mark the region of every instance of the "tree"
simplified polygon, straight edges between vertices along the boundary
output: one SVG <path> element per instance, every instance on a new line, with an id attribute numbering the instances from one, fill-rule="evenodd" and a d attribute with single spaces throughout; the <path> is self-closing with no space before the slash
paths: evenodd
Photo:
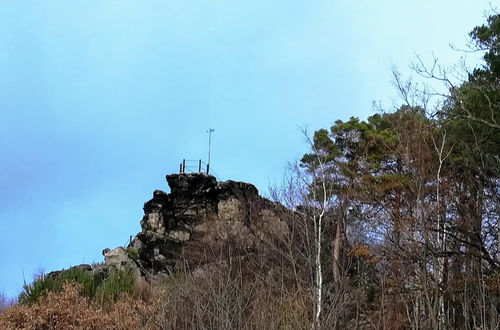
<path id="1" fill-rule="evenodd" d="M 315 245 L 321 267 L 315 269 L 316 279 L 321 275 L 321 284 L 316 283 L 316 289 L 332 283 L 334 287 L 352 279 L 354 269 L 351 263 L 354 248 L 362 243 L 376 260 L 377 279 L 381 288 L 379 297 L 381 312 L 378 318 L 383 327 L 403 327 L 444 329 L 463 325 L 467 328 L 496 326 L 498 322 L 496 315 L 500 307 L 495 304 L 500 294 L 496 288 L 500 287 L 500 233 L 498 223 L 500 219 L 500 106 L 500 17 L 492 14 L 485 25 L 476 28 L 470 33 L 477 50 L 484 51 L 484 65 L 472 71 L 462 83 L 453 85 L 442 69 L 443 76 L 436 75 L 434 66 L 428 69 L 422 64 L 414 68 L 423 76 L 447 83 L 449 92 L 434 111 L 428 108 L 429 94 L 417 92 L 412 84 L 405 84 L 396 74 L 396 84 L 406 104 L 392 112 L 383 112 L 362 120 L 353 117 L 346 121 L 337 120 L 329 129 L 320 129 L 313 134 L 310 151 L 301 158 L 302 174 L 310 178 L 303 187 L 313 210 L 321 211 L 314 221 Z M 327 290 L 315 296 L 320 298 Z"/>

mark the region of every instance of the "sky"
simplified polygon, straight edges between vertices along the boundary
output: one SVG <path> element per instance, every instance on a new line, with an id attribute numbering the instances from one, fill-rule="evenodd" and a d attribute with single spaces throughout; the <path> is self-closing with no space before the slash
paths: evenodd
<path id="1" fill-rule="evenodd" d="M 269 185 L 279 183 L 289 163 L 308 151 L 300 128 L 311 131 L 330 126 L 336 119 L 365 118 L 373 113 L 372 102 L 391 105 L 397 95 L 391 83 L 391 67 L 395 64 L 404 75 L 411 75 L 409 66 L 419 54 L 427 62 L 435 55 L 445 64 L 454 64 L 464 54 L 450 49 L 450 43 L 465 49 L 469 30 L 483 23 L 490 4 L 485 0 L 423 0 L 419 1 L 379 0 L 340 1 L 264 0 L 241 1 L 229 0 L 87 0 L 83 1 L 51 0 L 0 0 L 0 252 L 0 292 L 12 297 L 21 292 L 23 281 L 30 282 L 34 274 L 102 260 L 101 250 L 127 244 L 129 237 L 139 232 L 143 203 L 150 199 L 155 188 L 168 191 L 164 175 L 177 172 L 182 158 L 207 160 L 209 127 L 215 129 L 212 135 L 211 167 L 219 180 L 236 180 L 254 183 L 263 195 L 267 195 Z"/>

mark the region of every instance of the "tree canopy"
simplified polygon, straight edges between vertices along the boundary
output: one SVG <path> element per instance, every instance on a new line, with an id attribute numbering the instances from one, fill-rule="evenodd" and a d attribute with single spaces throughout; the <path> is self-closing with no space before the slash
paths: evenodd
<path id="1" fill-rule="evenodd" d="M 448 93 L 438 111 L 427 110 L 424 104 L 417 106 L 403 105 L 396 110 L 378 113 L 364 120 L 353 117 L 346 121 L 338 120 L 328 129 L 319 129 L 313 135 L 310 152 L 302 156 L 301 163 L 305 173 L 315 174 L 310 189 L 315 189 L 326 181 L 329 188 L 327 197 L 333 201 L 330 222 L 343 224 L 334 228 L 343 232 L 324 239 L 340 244 L 346 261 L 353 247 L 364 244 L 383 261 L 378 268 L 390 281 L 393 302 L 407 306 L 415 319 L 429 314 L 432 328 L 460 327 L 464 325 L 468 328 L 478 324 L 480 312 L 483 321 L 490 320 L 499 312 L 500 248 L 499 218 L 500 212 L 500 15 L 494 14 L 488 17 L 486 24 L 474 28 L 470 34 L 474 50 L 483 52 L 483 63 L 467 75 L 467 79 L 456 85 L 450 84 Z M 487 311 L 485 301 L 496 307 Z M 365 231 L 359 234 L 360 222 Z M 467 292 L 467 286 L 475 288 Z M 347 263 L 338 263 L 338 268 Z M 444 75 L 441 80 L 448 81 Z"/>

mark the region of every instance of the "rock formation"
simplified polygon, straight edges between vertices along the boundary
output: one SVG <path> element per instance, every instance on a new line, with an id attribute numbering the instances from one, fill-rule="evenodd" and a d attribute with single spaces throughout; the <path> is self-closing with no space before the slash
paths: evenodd
<path id="1" fill-rule="evenodd" d="M 170 188 L 170 194 L 159 190 L 154 191 L 152 199 L 144 204 L 144 216 L 140 223 L 142 229 L 131 242 L 129 246 L 103 250 L 105 264 L 92 270 L 106 273 L 110 270 L 128 268 L 138 275 L 152 281 L 172 272 L 180 262 L 193 270 L 218 261 L 222 252 L 230 251 L 232 256 L 243 256 L 255 253 L 264 248 L 267 241 L 286 234 L 287 228 L 284 222 L 280 220 L 280 214 L 286 211 L 283 207 L 259 196 L 256 187 L 247 183 L 231 181 L 219 182 L 213 176 L 201 173 L 167 175 L 166 179 Z"/>

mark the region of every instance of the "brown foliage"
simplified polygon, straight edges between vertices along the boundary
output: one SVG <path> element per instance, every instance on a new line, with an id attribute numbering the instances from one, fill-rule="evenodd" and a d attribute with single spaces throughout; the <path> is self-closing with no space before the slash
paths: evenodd
<path id="1" fill-rule="evenodd" d="M 13 305 L 13 301 L 7 297 L 2 293 L 0 293 L 0 314 L 12 305 Z"/>
<path id="2" fill-rule="evenodd" d="M 148 307 L 140 300 L 134 300 L 129 297 L 124 297 L 121 299 L 108 310 L 104 310 L 98 305 L 87 298 L 80 295 L 80 289 L 79 285 L 68 282 L 60 293 L 49 293 L 38 302 L 32 306 L 28 306 L 19 304 L 8 309 L 4 313 L 0 315 L 0 329 L 102 329 L 128 329 L 147 328 L 149 327 L 139 315 L 145 315 L 148 311 Z"/>

